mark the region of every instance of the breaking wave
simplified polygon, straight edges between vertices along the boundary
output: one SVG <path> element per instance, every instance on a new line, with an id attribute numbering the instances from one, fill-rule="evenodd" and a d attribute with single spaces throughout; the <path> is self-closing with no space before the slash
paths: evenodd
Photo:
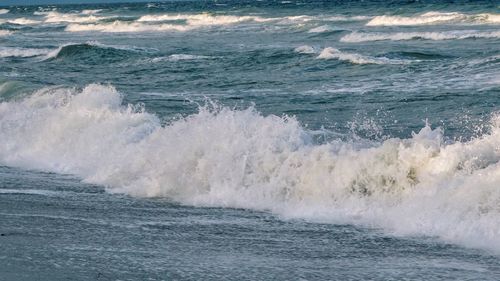
<path id="1" fill-rule="evenodd" d="M 69 24 L 65 30 L 71 32 L 83 32 L 94 31 L 112 33 L 142 32 L 174 31 L 187 31 L 191 29 L 189 26 L 172 24 L 151 24 L 139 22 L 114 21 L 110 23 L 90 24 Z"/>
<path id="2" fill-rule="evenodd" d="M 436 24 L 461 23 L 486 24 L 496 24 L 500 23 L 500 14 L 472 14 L 472 15 L 455 12 L 441 12 L 431 11 L 420 15 L 408 16 L 392 16 L 384 15 L 375 17 L 366 24 L 368 26 L 406 26 L 419 25 Z"/>
<path id="3" fill-rule="evenodd" d="M 332 47 L 328 47 L 323 49 L 317 57 L 317 59 L 336 59 L 342 61 L 346 61 L 355 64 L 399 64 L 408 63 L 408 61 L 399 60 L 386 58 L 387 57 L 375 57 L 360 55 L 362 54 L 344 52 Z"/>
<path id="4" fill-rule="evenodd" d="M 500 31 L 488 31 L 463 30 L 459 31 L 428 32 L 398 32 L 392 33 L 372 32 L 368 33 L 364 32 L 354 32 L 343 36 L 340 40 L 342 42 L 347 42 L 352 43 L 374 41 L 393 40 L 391 41 L 412 40 L 420 39 L 429 40 L 459 40 L 475 38 L 500 38 Z"/>
<path id="5" fill-rule="evenodd" d="M 5 14 L 9 13 L 9 10 L 8 9 L 0 9 L 0 16 L 1 14 Z"/>
<path id="6" fill-rule="evenodd" d="M 7 47 L 0 47 L 0 58 L 11 57 L 25 57 L 23 58 L 32 57 L 46 55 L 51 52 L 51 49 L 39 48 L 41 49 L 33 48 L 29 48 Z"/>
<path id="7" fill-rule="evenodd" d="M 12 32 L 8 30 L 0 30 L 0 37 L 2 36 L 6 36 L 12 34 Z"/>
<path id="8" fill-rule="evenodd" d="M 336 141 L 316 145 L 310 132 L 291 117 L 263 116 L 254 109 L 234 110 L 222 107 L 201 107 L 197 113 L 164 125 L 156 115 L 145 112 L 142 106 L 122 105 L 122 97 L 112 86 L 90 85 L 81 90 L 58 88 L 43 89 L 24 99 L 0 103 L 0 164 L 77 175 L 87 182 L 103 185 L 110 192 L 149 197 L 164 197 L 174 201 L 192 205 L 242 208 L 269 211 L 284 217 L 336 223 L 349 223 L 381 228 L 398 235 L 423 235 L 434 236 L 448 242 L 500 251 L 500 139 L 500 118 L 492 116 L 489 132 L 471 141 L 446 143 L 441 128 L 433 129 L 428 125 L 407 139 L 392 138 L 378 143 Z"/>

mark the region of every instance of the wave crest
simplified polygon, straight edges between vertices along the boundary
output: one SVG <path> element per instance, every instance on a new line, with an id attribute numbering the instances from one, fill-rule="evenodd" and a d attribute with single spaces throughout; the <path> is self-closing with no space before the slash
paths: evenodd
<path id="1" fill-rule="evenodd" d="M 500 15 L 496 14 L 477 14 L 469 15 L 456 12 L 441 12 L 431 11 L 420 15 L 408 16 L 390 16 L 384 15 L 375 17 L 366 24 L 368 26 L 407 26 L 418 25 L 441 24 L 452 23 L 456 22 L 463 23 L 486 24 L 495 24 L 500 23 Z"/>
<path id="2" fill-rule="evenodd" d="M 163 126 L 157 117 L 144 111 L 142 107 L 122 104 L 122 96 L 112 86 L 90 85 L 80 91 L 62 88 L 43 89 L 23 100 L 0 103 L 0 164 L 74 174 L 86 181 L 103 185 L 111 192 L 119 192 L 137 196 L 159 196 L 187 204 L 210 206 L 248 208 L 269 211 L 288 217 L 334 222 L 352 223 L 380 227 L 401 235 L 412 234 L 437 236 L 445 241 L 500 251 L 499 226 L 500 212 L 500 118 L 492 117 L 490 133 L 471 141 L 445 144 L 441 130 L 427 126 L 407 140 L 395 138 L 372 144 L 336 141 L 322 145 L 314 144 L 310 133 L 293 118 L 261 115 L 253 109 L 233 110 L 222 107 L 211 109 L 204 107 L 197 113 Z"/>
<path id="3" fill-rule="evenodd" d="M 340 40 L 342 42 L 347 42 L 352 43 L 363 42 L 378 41 L 389 40 L 393 41 L 412 40 L 420 39 L 437 41 L 442 40 L 459 40 L 475 38 L 500 38 L 500 31 L 484 32 L 472 30 L 462 30 L 460 31 L 429 32 L 398 32 L 392 33 L 372 32 L 368 33 L 364 32 L 354 32 L 343 36 Z"/>

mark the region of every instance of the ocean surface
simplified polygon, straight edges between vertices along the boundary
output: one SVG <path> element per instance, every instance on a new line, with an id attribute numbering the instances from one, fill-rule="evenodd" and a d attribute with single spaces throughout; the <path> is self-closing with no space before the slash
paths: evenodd
<path id="1" fill-rule="evenodd" d="M 222 0 L 218 1 L 174 1 L 158 3 L 21 6 L 0 6 L 0 280 L 500 280 L 500 1 L 240 1 Z"/>

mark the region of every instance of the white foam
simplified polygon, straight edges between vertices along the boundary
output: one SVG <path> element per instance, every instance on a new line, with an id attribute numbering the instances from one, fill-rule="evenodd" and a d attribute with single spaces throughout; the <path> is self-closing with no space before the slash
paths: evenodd
<path id="1" fill-rule="evenodd" d="M 35 195 L 50 196 L 54 196 L 61 195 L 61 193 L 59 192 L 52 191 L 48 190 L 28 189 L 7 189 L 4 188 L 0 189 L 0 194 L 16 194 Z"/>
<path id="2" fill-rule="evenodd" d="M 11 35 L 13 32 L 6 30 L 0 30 L 0 37 L 3 36 Z"/>
<path id="3" fill-rule="evenodd" d="M 407 61 L 399 60 L 395 60 L 383 57 L 375 57 L 365 56 L 360 54 L 354 53 L 343 52 L 335 48 L 329 47 L 323 49 L 316 59 L 335 59 L 343 61 L 347 61 L 354 64 L 399 64 L 408 63 Z"/>
<path id="4" fill-rule="evenodd" d="M 392 16 L 384 15 L 375 17 L 366 24 L 368 26 L 409 26 L 416 25 L 437 24 L 462 23 L 485 24 L 493 24 L 500 23 L 500 14 L 465 14 L 454 12 L 440 12 L 432 11 L 423 14 L 411 16 Z"/>
<path id="5" fill-rule="evenodd" d="M 44 23 L 95 23 L 104 19 L 108 19 L 111 17 L 97 16 L 91 13 L 89 14 L 67 13 L 61 13 L 55 11 L 47 12 L 38 13 L 45 15 Z"/>
<path id="6" fill-rule="evenodd" d="M 321 145 L 313 144 L 310 133 L 293 118 L 262 115 L 252 109 L 238 111 L 225 108 L 213 110 L 203 108 L 197 113 L 163 126 L 158 118 L 136 106 L 123 106 L 120 94 L 110 86 L 90 85 L 81 91 L 70 89 L 44 89 L 23 100 L 0 103 L 0 164 L 77 175 L 86 181 L 106 186 L 108 191 L 124 193 L 134 196 L 157 196 L 191 205 L 245 208 L 268 211 L 289 218 L 300 218 L 316 221 L 357 224 L 378 227 L 399 235 L 427 235 L 437 237 L 448 242 L 500 251 L 500 129 L 500 118 L 492 117 L 489 133 L 468 142 L 444 143 L 442 130 L 427 126 L 407 139 L 394 138 L 378 143 L 336 141 Z"/>
<path id="7" fill-rule="evenodd" d="M 298 53 L 307 54 L 312 54 L 316 53 L 316 51 L 312 46 L 306 45 L 301 45 L 303 46 L 299 46 L 294 49 L 294 52 Z"/>
<path id="8" fill-rule="evenodd" d="M 9 10 L 8 9 L 0 9 L 0 16 L 1 14 L 5 14 L 9 13 Z"/>
<path id="9" fill-rule="evenodd" d="M 202 26 L 227 25 L 239 23 L 252 21 L 259 22 L 265 22 L 271 20 L 265 18 L 254 16 L 245 16 L 223 15 L 214 15 L 206 13 L 200 14 L 181 14 L 173 15 L 169 14 L 157 15 L 146 15 L 141 17 L 136 21 L 141 22 L 151 22 L 172 21 L 185 20 L 189 26 L 199 27 Z"/>
<path id="10" fill-rule="evenodd" d="M 32 25 L 41 23 L 41 21 L 25 18 L 18 18 L 14 19 L 10 19 L 6 21 L 9 23 L 21 25 Z"/>
<path id="11" fill-rule="evenodd" d="M 81 14 L 86 15 L 93 15 L 101 12 L 102 11 L 104 10 L 100 9 L 85 9 L 83 10 L 82 10 Z"/>
<path id="12" fill-rule="evenodd" d="M 500 31 L 492 31 L 461 30 L 457 31 L 426 32 L 397 32 L 393 33 L 371 32 L 370 33 L 354 32 L 343 36 L 340 40 L 342 42 L 348 42 L 353 43 L 375 41 L 390 40 L 394 41 L 419 39 L 432 40 L 458 40 L 474 38 L 500 38 Z"/>
<path id="13" fill-rule="evenodd" d="M 0 47 L 0 57 L 34 57 L 48 54 L 51 50 L 42 48 L 42 49 L 33 48 L 29 48 L 7 47 Z"/>
<path id="14" fill-rule="evenodd" d="M 213 59 L 217 57 L 200 55 L 182 54 L 174 54 L 164 57 L 159 57 L 153 58 L 149 61 L 155 63 L 165 61 L 169 61 L 173 62 L 185 60 L 200 60 Z"/>
<path id="15" fill-rule="evenodd" d="M 110 33 L 142 32 L 181 31 L 186 31 L 192 29 L 188 26 L 168 24 L 151 24 L 139 22 L 133 22 L 115 21 L 110 23 L 90 24 L 69 24 L 65 30 L 71 32 L 83 32 L 94 31 Z"/>
<path id="16" fill-rule="evenodd" d="M 313 28 L 308 31 L 308 33 L 320 33 L 332 31 L 334 29 L 331 26 L 327 25 L 324 25 L 320 26 Z"/>

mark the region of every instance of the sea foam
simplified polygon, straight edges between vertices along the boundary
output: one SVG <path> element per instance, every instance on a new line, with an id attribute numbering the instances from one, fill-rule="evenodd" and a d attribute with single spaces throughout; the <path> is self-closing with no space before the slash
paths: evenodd
<path id="1" fill-rule="evenodd" d="M 335 59 L 343 61 L 347 61 L 354 64 L 398 64 L 407 63 L 407 61 L 385 58 L 387 57 L 375 57 L 367 56 L 355 53 L 344 52 L 332 47 L 328 47 L 323 49 L 317 57 L 317 59 Z"/>
<path id="2" fill-rule="evenodd" d="M 384 15 L 375 17 L 366 24 L 368 26 L 410 26 L 415 25 L 438 24 L 463 23 L 480 24 L 495 24 L 500 23 L 500 14 L 466 14 L 455 12 L 441 12 L 431 11 L 423 14 L 411 16 L 392 16 Z"/>
<path id="3" fill-rule="evenodd" d="M 164 125 L 156 115 L 146 112 L 142 106 L 122 105 L 122 95 L 110 86 L 90 85 L 81 90 L 62 88 L 45 88 L 24 99 L 0 103 L 0 164 L 77 175 L 85 181 L 105 186 L 109 192 L 125 193 L 133 196 L 164 197 L 177 202 L 199 206 L 245 208 L 271 212 L 283 217 L 335 223 L 348 223 L 380 228 L 397 235 L 424 235 L 436 237 L 443 241 L 500 252 L 500 135 L 500 118 L 492 116 L 489 132 L 470 141 L 449 143 L 444 141 L 442 129 L 427 125 L 407 139 L 392 138 L 378 143 L 334 141 L 316 145 L 310 132 L 292 117 L 263 116 L 254 109 L 236 110 L 223 107 L 201 107 L 199 112 Z"/>
<path id="4" fill-rule="evenodd" d="M 343 36 L 340 40 L 342 42 L 347 42 L 352 43 L 361 42 L 378 41 L 389 40 L 393 41 L 412 40 L 420 39 L 437 41 L 442 40 L 459 40 L 475 38 L 500 38 L 500 31 L 487 31 L 465 30 L 460 30 L 458 31 L 425 32 L 396 32 L 392 33 L 374 32 L 354 32 Z"/>

